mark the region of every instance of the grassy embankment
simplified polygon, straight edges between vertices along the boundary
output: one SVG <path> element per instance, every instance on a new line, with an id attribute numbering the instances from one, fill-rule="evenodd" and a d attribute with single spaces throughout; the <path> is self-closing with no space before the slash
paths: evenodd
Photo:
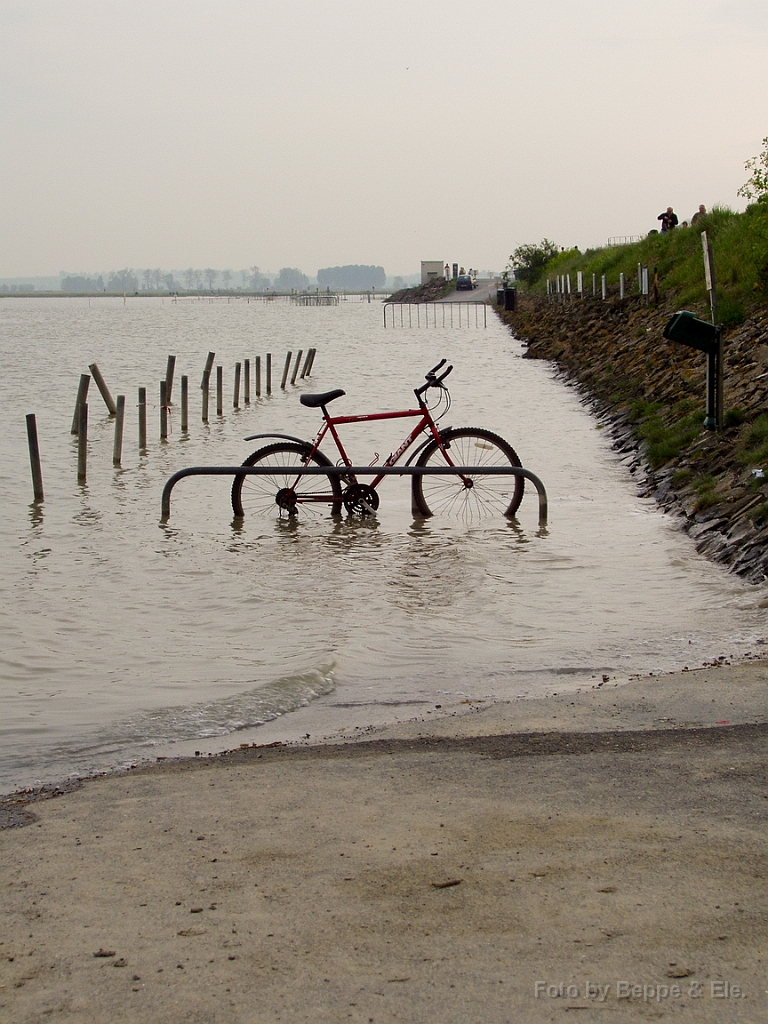
<path id="1" fill-rule="evenodd" d="M 636 244 L 589 251 L 565 251 L 549 262 L 533 286 L 523 293 L 518 313 L 500 314 L 529 344 L 528 355 L 556 360 L 569 376 L 579 380 L 621 431 L 630 430 L 640 444 L 644 463 L 650 471 L 651 487 L 665 506 L 675 506 L 698 532 L 707 521 L 721 536 L 710 553 L 755 579 L 768 564 L 768 262 L 768 204 L 760 202 L 742 214 L 716 209 L 693 228 L 680 228 L 667 235 L 653 235 Z M 724 327 L 725 372 L 724 431 L 716 433 L 704 429 L 705 356 L 662 339 L 663 327 L 671 313 L 684 307 L 709 320 L 709 303 L 704 280 L 700 230 L 706 229 L 714 251 L 720 321 Z M 546 278 L 570 273 L 573 288 L 579 269 L 584 274 L 585 299 L 546 302 Z M 658 303 L 638 296 L 637 263 L 658 274 Z M 601 274 L 606 274 L 610 294 L 607 303 L 599 299 Z M 619 273 L 624 272 L 628 289 L 623 302 L 618 299 Z M 598 281 L 598 298 L 592 299 L 592 274 Z"/>
<path id="2" fill-rule="evenodd" d="M 679 228 L 670 233 L 649 235 L 639 243 L 591 250 L 581 253 L 577 249 L 563 252 L 548 263 L 533 290 L 545 292 L 547 276 L 571 273 L 574 285 L 576 270 L 584 271 L 585 289 L 591 292 L 591 275 L 595 274 L 599 283 L 602 274 L 606 274 L 609 286 L 617 292 L 620 272 L 625 274 L 628 286 L 637 281 L 637 263 L 650 268 L 651 279 L 656 269 L 664 294 L 674 294 L 679 308 L 688 308 L 708 316 L 709 309 L 703 274 L 701 231 L 706 230 L 715 254 L 719 320 L 726 327 L 733 327 L 744 321 L 756 303 L 768 301 L 768 203 L 755 203 L 742 214 L 716 207 L 693 227 Z"/>

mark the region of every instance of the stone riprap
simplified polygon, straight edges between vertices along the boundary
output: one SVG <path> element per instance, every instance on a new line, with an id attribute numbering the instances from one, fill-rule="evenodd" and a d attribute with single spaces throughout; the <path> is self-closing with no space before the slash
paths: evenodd
<path id="1" fill-rule="evenodd" d="M 498 311 L 499 315 L 526 345 L 526 357 L 553 360 L 566 380 L 578 384 L 592 410 L 611 427 L 615 449 L 625 454 L 630 471 L 638 477 L 640 493 L 654 496 L 665 510 L 677 514 L 700 552 L 755 583 L 768 578 L 768 467 L 744 463 L 745 436 L 753 419 L 768 411 L 768 309 L 760 307 L 742 324 L 724 332 L 724 406 L 727 426 L 720 432 L 704 430 L 675 456 L 655 466 L 649 458 L 638 411 L 648 403 L 657 404 L 662 417 L 685 401 L 705 406 L 706 356 L 663 339 L 663 328 L 679 307 L 673 300 L 653 305 L 638 297 L 606 303 L 593 298 L 551 303 L 540 297 L 525 295 L 514 312 Z"/>

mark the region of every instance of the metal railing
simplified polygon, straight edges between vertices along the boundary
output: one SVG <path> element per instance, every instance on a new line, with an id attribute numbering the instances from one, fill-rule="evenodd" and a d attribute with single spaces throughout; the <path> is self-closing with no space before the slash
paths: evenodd
<path id="1" fill-rule="evenodd" d="M 505 466 L 485 466 L 481 467 L 465 466 L 318 466 L 291 467 L 291 474 L 302 475 L 376 476 L 381 475 L 415 476 L 420 475 L 509 475 L 520 476 L 532 482 L 537 489 L 539 504 L 539 527 L 545 527 L 547 522 L 548 504 L 546 491 L 540 478 L 530 471 L 521 467 Z M 190 467 L 177 471 L 167 481 L 163 489 L 161 503 L 161 517 L 164 522 L 170 517 L 171 505 L 171 494 L 175 485 L 182 479 L 189 476 L 250 475 L 266 475 L 275 473 L 275 466 L 239 466 L 217 467 Z"/>
<path id="2" fill-rule="evenodd" d="M 487 303 L 479 300 L 453 300 L 455 301 L 412 303 L 386 302 L 383 307 L 384 327 L 437 327 L 452 328 L 487 327 Z"/>

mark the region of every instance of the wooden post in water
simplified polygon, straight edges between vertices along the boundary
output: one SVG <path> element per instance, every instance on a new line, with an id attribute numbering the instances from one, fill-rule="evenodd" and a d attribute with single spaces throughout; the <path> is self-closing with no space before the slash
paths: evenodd
<path id="1" fill-rule="evenodd" d="M 223 415 L 223 368 L 220 364 L 216 369 L 216 391 L 217 413 L 218 417 Z"/>
<path id="2" fill-rule="evenodd" d="M 167 393 L 167 384 L 165 380 L 160 381 L 160 440 L 167 439 L 168 433 L 168 416 Z"/>
<path id="3" fill-rule="evenodd" d="M 291 378 L 291 384 L 294 385 L 295 384 L 301 361 L 303 353 L 300 349 L 297 354 L 296 360 Z"/>
<path id="4" fill-rule="evenodd" d="M 171 400 L 174 376 L 176 357 L 175 355 L 169 355 L 167 360 L 166 379 L 166 392 L 167 404 L 171 406 Z"/>
<path id="5" fill-rule="evenodd" d="M 265 372 L 266 380 L 266 394 L 270 396 L 272 389 L 272 368 L 271 364 L 272 360 L 271 353 L 266 353 L 266 368 Z"/>
<path id="6" fill-rule="evenodd" d="M 307 352 L 303 368 L 301 374 L 302 380 L 306 376 L 310 362 L 312 350 L 310 347 Z"/>
<path id="7" fill-rule="evenodd" d="M 245 358 L 243 367 L 244 373 L 243 396 L 244 404 L 250 404 L 250 360 Z"/>
<path id="8" fill-rule="evenodd" d="M 240 390 L 241 366 L 241 362 L 236 362 L 235 367 L 233 402 L 233 408 L 238 409 L 239 407 Z"/>
<path id="9" fill-rule="evenodd" d="M 140 452 L 145 452 L 147 448 L 147 421 L 146 388 L 141 386 L 138 390 L 138 425 L 139 447 Z"/>
<path id="10" fill-rule="evenodd" d="M 90 374 L 81 374 L 71 428 L 71 434 L 77 435 L 79 428 L 79 409 L 82 404 L 87 401 L 87 397 L 91 378 Z"/>
<path id="11" fill-rule="evenodd" d="M 31 469 L 33 484 L 34 502 L 43 502 L 44 496 L 40 457 L 35 414 L 27 414 L 26 420 Z"/>
<path id="12" fill-rule="evenodd" d="M 116 406 L 97 364 L 90 364 L 89 368 L 111 416 L 116 414 Z"/>
<path id="13" fill-rule="evenodd" d="M 261 397 L 261 357 L 256 355 L 254 363 L 255 385 L 255 391 L 256 397 Z"/>
<path id="14" fill-rule="evenodd" d="M 285 389 L 288 374 L 291 360 L 292 356 L 292 352 L 289 351 L 287 354 L 284 366 L 284 368 L 280 385 L 281 389 Z"/>
<path id="15" fill-rule="evenodd" d="M 125 395 L 117 395 L 114 443 L 113 450 L 113 465 L 117 466 L 121 465 L 125 408 Z"/>
<path id="16" fill-rule="evenodd" d="M 206 376 L 209 382 L 213 368 L 213 364 L 215 357 L 215 352 L 208 352 L 201 385 L 201 389 L 203 389 L 206 382 Z"/>
<path id="17" fill-rule="evenodd" d="M 210 380 L 210 372 L 205 372 L 203 377 L 202 388 L 202 422 L 207 423 L 209 419 L 209 402 Z"/>
<path id="18" fill-rule="evenodd" d="M 186 433 L 188 430 L 188 375 L 182 375 L 181 380 L 181 431 Z"/>
<path id="19" fill-rule="evenodd" d="M 88 419 L 88 403 L 82 403 L 79 408 L 78 431 L 78 448 L 77 475 L 78 483 L 85 483 L 86 479 L 87 445 Z"/>
<path id="20" fill-rule="evenodd" d="M 306 376 L 311 376 L 311 373 L 316 354 L 316 348 L 310 348 L 309 357 L 309 364 L 306 370 Z"/>

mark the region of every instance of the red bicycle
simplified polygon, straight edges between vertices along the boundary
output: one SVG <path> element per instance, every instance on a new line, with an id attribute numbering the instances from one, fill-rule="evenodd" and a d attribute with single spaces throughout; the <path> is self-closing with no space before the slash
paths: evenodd
<path id="1" fill-rule="evenodd" d="M 414 390 L 419 408 L 372 414 L 331 417 L 326 406 L 346 394 L 341 388 L 318 394 L 302 394 L 299 401 L 308 408 L 321 408 L 324 422 L 313 442 L 282 434 L 253 434 L 245 440 L 273 438 L 277 440 L 253 452 L 241 465 L 270 467 L 270 473 L 235 476 L 232 489 L 232 506 L 235 515 L 280 513 L 290 516 L 316 513 L 328 505 L 332 515 L 340 515 L 342 506 L 352 515 L 370 515 L 379 507 L 378 487 L 385 475 L 373 473 L 370 483 L 361 482 L 355 474 L 301 475 L 294 470 L 310 464 L 329 467 L 334 465 L 319 447 L 329 433 L 340 454 L 339 466 L 353 467 L 336 429 L 343 424 L 412 417 L 418 421 L 396 450 L 392 452 L 382 466 L 393 467 L 421 435 L 425 435 L 405 465 L 426 466 L 523 466 L 511 445 L 498 435 L 481 427 L 439 428 L 436 421 L 450 409 L 450 395 L 444 381 L 453 369 L 450 365 L 438 376 L 446 361 L 442 361 L 425 375 L 426 383 Z M 418 474 L 412 477 L 412 501 L 414 514 L 425 516 L 445 513 L 458 515 L 468 522 L 494 514 L 514 516 L 523 498 L 524 477 L 515 475 Z M 426 399 L 431 391 L 438 396 L 431 410 Z"/>

